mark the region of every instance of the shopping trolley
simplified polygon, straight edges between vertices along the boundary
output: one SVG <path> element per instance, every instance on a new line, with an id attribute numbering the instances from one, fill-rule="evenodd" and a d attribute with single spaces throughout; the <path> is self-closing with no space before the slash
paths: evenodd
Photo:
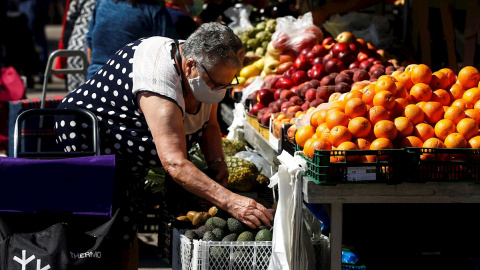
<path id="1" fill-rule="evenodd" d="M 29 109 L 19 115 L 15 124 L 14 147 L 14 157 L 0 157 L 0 188 L 3 192 L 0 198 L 0 270 L 33 269 L 119 269 L 121 261 L 116 226 L 119 219 L 118 210 L 114 209 L 113 196 L 115 173 L 115 155 L 99 155 L 98 130 L 97 118 L 89 111 L 81 109 L 68 110 L 48 108 L 44 109 Z M 92 127 L 91 137 L 93 149 L 83 152 L 64 152 L 57 149 L 43 152 L 24 152 L 22 145 L 26 143 L 21 132 L 27 119 L 42 117 L 58 117 L 63 115 L 77 117 L 89 122 Z M 49 129 L 54 127 L 45 125 L 41 128 Z M 45 121 L 51 124 L 55 121 Z"/>

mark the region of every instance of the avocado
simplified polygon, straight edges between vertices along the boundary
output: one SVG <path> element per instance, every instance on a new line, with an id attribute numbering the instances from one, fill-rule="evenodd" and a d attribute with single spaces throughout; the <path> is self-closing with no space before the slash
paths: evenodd
<path id="1" fill-rule="evenodd" d="M 238 220 L 234 218 L 228 218 L 227 221 L 228 230 L 232 233 L 240 234 L 245 231 L 245 228 L 243 224 Z"/>
<path id="2" fill-rule="evenodd" d="M 245 231 L 243 232 L 238 236 L 237 241 L 254 241 L 255 239 L 255 237 L 253 233 L 249 231 Z"/>
<path id="3" fill-rule="evenodd" d="M 217 241 L 219 240 L 216 236 L 212 231 L 209 231 L 205 232 L 205 233 L 202 238 L 203 241 Z"/>
<path id="4" fill-rule="evenodd" d="M 216 239 L 220 239 L 218 240 L 222 239 L 225 235 L 224 229 L 223 231 L 221 228 L 216 228 L 212 230 L 212 233 L 216 235 L 215 236 L 218 238 Z"/>
<path id="5" fill-rule="evenodd" d="M 234 233 L 231 233 L 229 234 L 224 237 L 223 237 L 222 241 L 236 241 L 238 237 L 238 234 Z"/>
<path id="6" fill-rule="evenodd" d="M 199 239 L 198 235 L 196 234 L 194 230 L 187 230 L 184 235 L 189 239 L 191 240 L 194 239 Z"/>
<path id="7" fill-rule="evenodd" d="M 200 238 L 198 239 L 202 239 L 204 235 L 207 231 L 211 231 L 215 228 L 213 226 L 205 225 L 202 226 L 194 230 L 197 235 Z"/>
<path id="8" fill-rule="evenodd" d="M 219 228 L 223 230 L 227 229 L 227 221 L 225 219 L 218 217 L 213 217 L 212 222 L 212 226 L 216 227 L 214 228 Z"/>
<path id="9" fill-rule="evenodd" d="M 262 229 L 256 234 L 255 239 L 255 241 L 272 241 L 272 232 L 270 230 L 266 229 Z"/>
<path id="10" fill-rule="evenodd" d="M 208 219 L 207 220 L 205 223 L 205 225 L 213 226 L 212 221 L 213 223 L 213 217 L 211 217 Z"/>
<path id="11" fill-rule="evenodd" d="M 228 259 L 228 253 L 226 249 L 222 247 L 216 246 L 212 247 L 211 247 L 209 251 L 211 259 L 217 261 L 224 259 Z"/>

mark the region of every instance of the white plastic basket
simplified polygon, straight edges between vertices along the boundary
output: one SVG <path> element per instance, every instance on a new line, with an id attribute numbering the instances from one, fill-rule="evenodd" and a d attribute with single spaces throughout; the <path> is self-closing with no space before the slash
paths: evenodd
<path id="1" fill-rule="evenodd" d="M 179 264 L 177 269 L 188 270 L 203 270 L 246 269 L 259 270 L 268 269 L 269 262 L 272 251 L 272 241 L 246 241 L 244 242 L 191 240 L 181 234 L 178 253 L 180 255 L 178 259 Z"/>

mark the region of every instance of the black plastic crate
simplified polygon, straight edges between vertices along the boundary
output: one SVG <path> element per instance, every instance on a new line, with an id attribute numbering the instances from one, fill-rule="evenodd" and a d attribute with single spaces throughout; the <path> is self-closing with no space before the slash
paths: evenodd
<path id="1" fill-rule="evenodd" d="M 374 183 L 397 184 L 405 180 L 406 175 L 408 171 L 405 167 L 409 164 L 405 161 L 406 153 L 404 149 L 387 149 L 383 150 L 316 150 L 312 159 L 308 158 L 302 153 L 301 155 L 307 160 L 307 169 L 306 176 L 314 182 L 318 184 L 358 183 Z M 368 162 L 364 157 L 369 156 Z M 297 144 L 296 149 L 300 151 Z"/>
<path id="2" fill-rule="evenodd" d="M 462 148 L 421 148 L 407 147 L 406 150 L 408 157 L 407 159 L 410 163 L 409 167 L 412 173 L 408 177 L 408 182 L 430 182 L 434 181 L 455 182 L 476 182 L 480 181 L 480 149 Z"/>

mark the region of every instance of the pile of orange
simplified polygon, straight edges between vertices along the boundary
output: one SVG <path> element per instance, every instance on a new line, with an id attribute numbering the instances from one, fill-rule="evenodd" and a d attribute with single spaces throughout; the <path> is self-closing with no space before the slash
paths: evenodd
<path id="1" fill-rule="evenodd" d="M 315 150 L 342 150 L 371 149 L 376 150 L 409 147 L 442 148 L 480 148 L 480 137 L 479 133 L 480 117 L 480 72 L 472 66 L 463 67 L 457 75 L 450 69 L 444 68 L 434 72 L 426 65 L 422 64 L 409 65 L 404 71 L 396 71 L 389 75 L 384 75 L 359 90 L 355 89 L 345 95 L 343 100 L 338 100 L 332 103 L 329 109 L 316 111 L 311 116 L 309 125 L 298 128 L 295 137 L 296 143 L 302 148 L 305 155 L 312 158 Z M 427 155 L 422 155 L 423 159 L 432 158 Z M 371 161 L 365 156 L 364 162 Z M 446 155 L 445 159 L 452 158 Z M 339 160 L 330 160 L 334 162 Z"/>

